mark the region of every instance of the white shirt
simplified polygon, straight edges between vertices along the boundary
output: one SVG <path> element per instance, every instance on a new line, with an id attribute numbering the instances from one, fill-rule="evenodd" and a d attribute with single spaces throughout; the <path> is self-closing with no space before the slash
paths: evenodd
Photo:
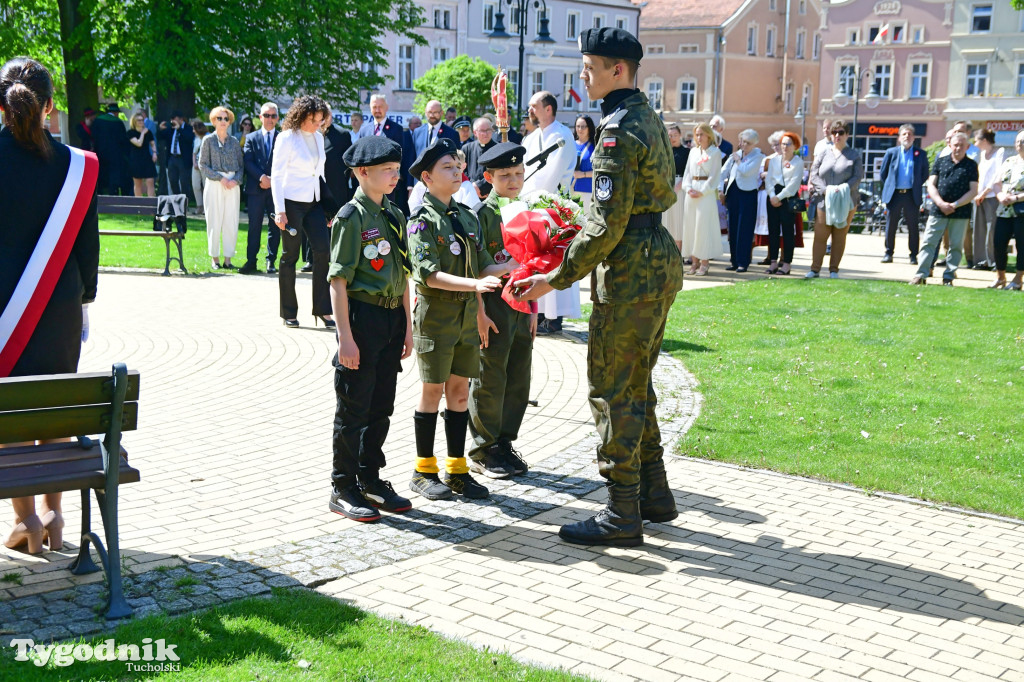
<path id="1" fill-rule="evenodd" d="M 798 155 L 794 155 L 793 159 L 787 164 L 781 155 L 775 155 L 769 162 L 766 178 L 766 189 L 769 197 L 775 197 L 779 199 L 784 199 L 797 196 L 803 176 L 803 161 Z M 776 197 L 774 193 L 776 185 L 784 185 L 783 189 Z"/>
<path id="2" fill-rule="evenodd" d="M 748 191 L 756 190 L 760 183 L 760 173 L 765 157 L 759 148 L 754 148 L 751 152 L 742 157 L 739 161 L 734 160 L 736 152 L 728 157 L 722 171 L 723 187 L 728 189 L 731 183 L 741 190 Z"/>
<path id="3" fill-rule="evenodd" d="M 474 184 L 468 181 L 463 181 L 458 192 L 451 197 L 457 202 L 471 208 L 477 204 L 481 200 Z M 410 214 L 416 213 L 414 212 L 423 205 L 426 192 L 426 188 L 422 181 L 417 181 L 412 190 L 409 197 L 409 206 Z"/>
<path id="4" fill-rule="evenodd" d="M 320 180 L 324 175 L 325 156 L 323 135 L 318 131 L 312 134 L 317 153 L 313 155 L 302 134 L 293 129 L 280 132 L 274 152 L 271 173 L 271 187 L 275 211 L 282 214 L 285 210 L 285 199 L 304 202 L 318 201 L 320 196 Z"/>
<path id="5" fill-rule="evenodd" d="M 978 164 L 979 168 L 979 191 L 990 188 L 994 184 L 999 181 L 999 170 L 1002 165 L 1004 158 L 1004 148 L 1000 147 L 993 149 L 992 159 L 986 159 L 984 152 L 979 152 Z M 994 193 L 987 195 L 987 198 L 994 198 Z"/>
<path id="6" fill-rule="evenodd" d="M 535 130 L 524 138 L 522 144 L 526 149 L 526 162 L 561 139 L 565 142 L 564 146 L 549 155 L 543 169 L 536 170 L 536 166 L 526 165 L 526 178 L 520 194 L 525 194 L 531 191 L 542 190 L 557 193 L 560 185 L 568 190 L 576 167 L 577 158 L 575 142 L 572 131 L 566 126 L 554 120 L 547 128 Z"/>

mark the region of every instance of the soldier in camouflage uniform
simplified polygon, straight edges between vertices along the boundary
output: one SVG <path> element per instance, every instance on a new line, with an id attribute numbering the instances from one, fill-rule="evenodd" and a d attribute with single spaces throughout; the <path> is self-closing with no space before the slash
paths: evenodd
<path id="1" fill-rule="evenodd" d="M 677 517 L 674 500 L 666 479 L 660 433 L 655 413 L 656 400 L 651 375 L 659 354 L 668 311 L 682 285 L 681 256 L 660 217 L 675 202 L 673 158 L 665 126 L 642 93 L 632 87 L 643 50 L 637 38 L 622 29 L 602 28 L 583 31 L 579 39 L 584 64 L 581 76 L 591 100 L 602 99 L 602 114 L 592 160 L 594 172 L 593 201 L 585 227 L 570 245 L 562 265 L 547 275 L 537 275 L 516 283 L 520 298 L 530 301 L 553 289 L 562 289 L 591 272 L 593 309 L 590 319 L 588 361 L 591 406 L 602 443 L 598 450 L 599 471 L 607 480 L 610 502 L 596 517 L 562 527 L 559 536 L 569 542 L 592 545 L 636 546 L 643 543 L 642 521 L 663 522 Z"/>
<path id="2" fill-rule="evenodd" d="M 508 265 L 495 265 L 480 244 L 478 221 L 472 212 L 451 198 L 461 185 L 461 165 L 456 156 L 457 147 L 451 140 L 440 138 L 422 152 L 410 168 L 413 176 L 422 181 L 427 189 L 423 204 L 410 219 L 407 228 L 413 279 L 416 284 L 416 300 L 413 311 L 413 343 L 417 356 L 422 388 L 414 419 L 417 460 L 410 488 L 430 500 L 449 498 L 453 492 L 469 498 L 486 498 L 490 492 L 471 477 L 465 456 L 468 421 L 468 378 L 478 377 L 479 368 L 476 294 L 493 291 L 501 285 L 496 275 L 508 272 Z M 443 394 L 446 402 L 445 427 L 447 454 L 445 478 L 441 479 L 433 450 L 438 408 Z"/>
<path id="3" fill-rule="evenodd" d="M 519 312 L 503 301 L 500 290 L 480 295 L 478 319 L 481 343 L 479 354 L 480 376 L 470 382 L 470 429 L 474 442 L 469 454 L 472 471 L 497 479 L 525 473 L 529 467 L 511 444 L 517 439 L 529 399 L 533 342 L 536 332 L 537 312 Z M 513 265 L 513 260 L 505 248 L 502 235 L 499 199 L 515 200 L 523 185 L 525 147 L 507 142 L 493 146 L 478 158 L 484 179 L 494 187 L 487 198 L 473 209 L 481 225 L 481 244 L 496 264 Z"/>

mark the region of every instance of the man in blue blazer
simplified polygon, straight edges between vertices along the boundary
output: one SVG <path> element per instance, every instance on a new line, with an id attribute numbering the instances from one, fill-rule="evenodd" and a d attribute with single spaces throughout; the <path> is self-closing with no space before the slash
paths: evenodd
<path id="1" fill-rule="evenodd" d="M 389 119 L 387 115 L 389 108 L 385 95 L 381 94 L 373 94 L 370 99 L 371 120 L 362 124 L 361 137 L 372 136 L 384 136 L 403 146 L 403 130 L 400 125 Z M 398 205 L 407 217 L 409 213 L 408 200 L 408 189 L 405 184 L 400 182 L 394 191 L 388 196 L 390 201 Z M 403 169 L 407 167 L 404 153 L 401 165 Z"/>
<path id="2" fill-rule="evenodd" d="M 427 103 L 424 112 L 424 124 L 409 132 L 406 133 L 406 139 L 403 145 L 403 168 L 407 170 L 427 147 L 439 138 L 446 138 L 452 140 L 456 145 L 456 149 L 461 144 L 458 132 L 444 122 L 442 106 L 438 100 L 432 100 Z M 419 180 L 406 171 L 405 175 L 407 187 L 411 187 Z"/>
<path id="3" fill-rule="evenodd" d="M 243 152 L 243 159 L 246 176 L 246 194 L 248 221 L 247 247 L 246 251 L 247 261 L 238 272 L 248 274 L 258 272 L 257 261 L 261 243 L 263 224 L 266 218 L 268 232 L 267 247 L 267 273 L 272 274 L 277 272 L 275 264 L 282 233 L 273 220 L 273 204 L 270 175 L 272 164 L 273 150 L 278 134 L 276 127 L 279 119 L 279 112 L 276 104 L 269 102 L 262 105 L 260 115 L 261 127 L 246 136 Z"/>
<path id="4" fill-rule="evenodd" d="M 882 184 L 882 200 L 888 207 L 888 218 L 885 240 L 885 255 L 881 262 L 892 263 L 897 227 L 901 217 L 906 221 L 909 235 L 910 263 L 917 264 L 920 239 L 918 223 L 923 196 L 922 188 L 929 175 L 929 164 L 927 154 L 919 148 L 914 147 L 915 131 L 912 124 L 904 124 L 899 128 L 897 145 L 887 150 L 883 158 L 880 173 Z"/>

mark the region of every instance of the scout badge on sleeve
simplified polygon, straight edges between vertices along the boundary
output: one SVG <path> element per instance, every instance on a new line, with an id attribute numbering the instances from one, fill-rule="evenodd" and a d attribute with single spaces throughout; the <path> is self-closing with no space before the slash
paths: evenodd
<path id="1" fill-rule="evenodd" d="M 596 178 L 596 182 L 595 195 L 598 200 L 603 201 L 608 201 L 612 195 L 613 185 L 612 180 L 610 177 L 602 175 Z"/>
<path id="2" fill-rule="evenodd" d="M 453 255 L 458 256 L 462 253 L 461 245 L 457 242 L 451 242 L 449 249 Z"/>
<path id="3" fill-rule="evenodd" d="M 391 251 L 391 247 L 390 243 L 386 240 L 381 240 L 377 245 L 377 250 L 379 254 L 384 256 L 388 255 Z"/>
<path id="4" fill-rule="evenodd" d="M 378 250 L 376 246 L 372 244 L 369 244 L 364 247 L 363 252 L 364 257 L 370 260 L 376 259 L 378 255 Z"/>

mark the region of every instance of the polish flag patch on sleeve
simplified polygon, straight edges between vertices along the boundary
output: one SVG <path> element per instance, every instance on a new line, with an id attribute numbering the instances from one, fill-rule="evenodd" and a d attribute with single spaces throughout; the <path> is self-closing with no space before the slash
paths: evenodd
<path id="1" fill-rule="evenodd" d="M 617 143 L 617 139 L 614 137 L 608 137 L 603 139 L 602 144 L 604 148 L 616 147 Z"/>

